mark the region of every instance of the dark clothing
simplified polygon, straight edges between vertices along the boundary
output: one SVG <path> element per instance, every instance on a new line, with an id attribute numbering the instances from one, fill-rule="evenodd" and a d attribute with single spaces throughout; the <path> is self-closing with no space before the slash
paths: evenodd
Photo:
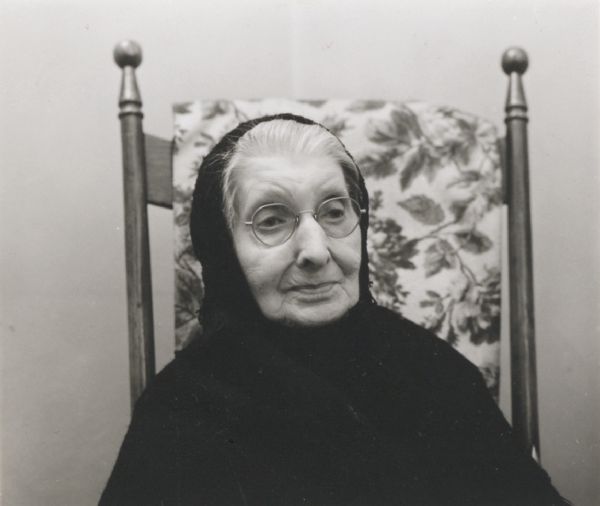
<path id="1" fill-rule="evenodd" d="M 563 504 L 543 470 L 528 456 L 515 447 L 510 428 L 487 391 L 479 371 L 449 345 L 423 329 L 378 306 L 360 304 L 343 320 L 315 331 L 292 330 L 263 322 L 263 328 L 225 329 L 209 343 L 194 343 L 159 375 L 137 403 L 132 423 L 100 504 L 311 505 L 546 505 Z"/>

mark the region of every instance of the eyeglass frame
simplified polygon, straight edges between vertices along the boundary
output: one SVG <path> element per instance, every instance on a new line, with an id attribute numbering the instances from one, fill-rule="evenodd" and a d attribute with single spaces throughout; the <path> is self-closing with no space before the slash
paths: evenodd
<path id="1" fill-rule="evenodd" d="M 366 213 L 366 209 L 361 208 L 359 202 L 350 196 L 339 196 L 330 198 L 323 201 L 318 205 L 316 209 L 309 209 L 296 212 L 294 217 L 295 219 L 294 224 L 288 236 L 282 241 L 276 244 L 267 244 L 259 237 L 255 229 L 253 221 L 258 212 L 267 207 L 277 205 L 281 205 L 294 212 L 290 206 L 282 202 L 274 202 L 265 204 L 258 207 L 253 213 L 250 221 L 244 221 L 243 224 L 248 226 L 252 226 L 252 231 L 257 240 L 262 244 L 268 247 L 275 247 L 285 244 L 294 234 L 298 226 L 301 214 L 311 213 L 316 222 L 328 237 L 336 239 L 340 239 L 349 236 L 356 228 L 360 223 L 362 215 Z M 354 226 L 345 236 L 335 237 L 330 236 L 320 223 L 317 218 L 318 213 L 322 206 L 327 203 L 336 200 L 340 200 L 343 199 L 347 199 L 356 204 L 359 213 L 357 222 Z"/>

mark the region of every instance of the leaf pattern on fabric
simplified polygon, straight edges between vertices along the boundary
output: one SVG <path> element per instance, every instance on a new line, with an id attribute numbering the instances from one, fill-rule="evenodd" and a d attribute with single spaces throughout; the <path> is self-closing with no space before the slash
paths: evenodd
<path id="1" fill-rule="evenodd" d="M 213 101 L 207 101 L 203 110 L 202 115 L 202 119 L 206 120 L 210 120 L 220 115 L 227 114 L 231 106 L 228 101 L 218 100 Z"/>
<path id="2" fill-rule="evenodd" d="M 348 105 L 347 111 L 354 113 L 366 112 L 375 110 L 380 109 L 386 106 L 387 102 L 382 100 L 375 100 L 372 99 L 368 100 L 357 100 Z"/>
<path id="3" fill-rule="evenodd" d="M 479 254 L 490 250 L 493 246 L 493 241 L 484 234 L 474 229 L 466 232 L 462 231 L 458 232 L 455 234 L 460 244 L 460 248 L 475 254 Z"/>
<path id="4" fill-rule="evenodd" d="M 191 112 L 191 110 L 192 102 L 181 102 L 183 103 L 174 104 L 173 106 L 173 110 L 174 114 L 187 114 Z"/>
<path id="5" fill-rule="evenodd" d="M 316 108 L 322 107 L 323 105 L 327 103 L 327 100 L 307 99 L 299 101 L 301 102 Z"/>
<path id="6" fill-rule="evenodd" d="M 384 178 L 396 172 L 397 168 L 394 163 L 397 153 L 395 150 L 391 150 L 378 153 L 373 153 L 365 156 L 357 162 L 364 177 L 368 177 L 372 176 L 378 178 Z"/>
<path id="7" fill-rule="evenodd" d="M 327 128 L 331 132 L 338 137 L 342 137 L 346 129 L 349 128 L 347 124 L 347 120 L 342 117 L 334 115 L 324 117 L 321 124 Z"/>
<path id="8" fill-rule="evenodd" d="M 456 265 L 455 251 L 447 240 L 440 239 L 428 247 L 425 251 L 425 261 L 424 265 L 425 271 L 425 276 L 428 277 L 435 275 L 443 269 L 446 268 L 453 269 Z"/>
<path id="9" fill-rule="evenodd" d="M 400 311 L 406 293 L 400 284 L 399 277 L 397 270 L 399 267 L 405 269 L 415 269 L 416 267 L 410 260 L 419 252 L 416 248 L 416 241 L 409 241 L 402 233 L 402 227 L 395 221 L 391 219 L 380 219 L 376 217 L 376 211 L 381 201 L 381 192 L 376 191 L 371 198 L 370 207 L 372 211 L 370 215 L 368 244 L 370 265 L 370 276 L 372 284 L 372 292 L 378 294 L 378 301 L 383 305 L 393 310 Z"/>
<path id="10" fill-rule="evenodd" d="M 502 189 L 498 140 L 494 126 L 484 120 L 455 109 L 416 102 L 405 103 L 374 100 L 299 100 L 266 99 L 245 101 L 211 100 L 175 105 L 174 203 L 176 270 L 176 347 L 181 348 L 202 330 L 196 316 L 202 300 L 201 268 L 193 255 L 188 229 L 191 195 L 197 171 L 204 157 L 221 137 L 241 121 L 270 114 L 289 112 L 308 117 L 324 125 L 340 137 L 361 168 L 370 194 L 369 234 L 367 241 L 373 294 L 379 303 L 426 327 L 451 344 L 479 367 L 492 394 L 498 395 L 500 318 L 500 236 Z"/>
<path id="11" fill-rule="evenodd" d="M 409 212 L 414 219 L 426 225 L 434 225 L 442 223 L 445 217 L 445 214 L 440 204 L 436 203 L 430 198 L 423 194 L 412 196 L 402 201 L 398 202 L 398 205 Z"/>

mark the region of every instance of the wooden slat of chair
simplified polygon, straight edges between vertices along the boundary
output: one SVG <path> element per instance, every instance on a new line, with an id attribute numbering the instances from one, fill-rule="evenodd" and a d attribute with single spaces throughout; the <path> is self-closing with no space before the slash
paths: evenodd
<path id="1" fill-rule="evenodd" d="M 135 43 L 123 42 L 115 50 L 115 59 L 123 71 L 121 98 L 119 102 L 123 143 L 124 191 L 133 193 L 133 202 L 126 194 L 125 201 L 131 385 L 132 406 L 154 374 L 151 280 L 149 268 L 149 254 L 146 204 L 152 204 L 172 209 L 172 142 L 155 136 L 143 134 L 141 104 L 134 71 L 141 61 L 141 49 Z M 529 202 L 527 135 L 527 108 L 521 77 L 527 68 L 527 54 L 519 48 L 509 48 L 503 55 L 502 66 L 509 79 L 506 107 L 506 138 L 498 141 L 504 173 L 503 183 L 504 199 L 509 209 L 508 234 L 511 332 L 511 381 L 512 421 L 516 437 L 522 446 L 539 458 L 540 450 L 539 446 L 534 324 L 532 253 Z M 141 261 L 133 260 L 132 256 L 139 256 Z"/>
<path id="2" fill-rule="evenodd" d="M 147 203 L 166 208 L 172 209 L 173 201 L 172 164 L 173 146 L 173 142 L 153 135 L 145 134 L 145 148 L 147 172 Z"/>

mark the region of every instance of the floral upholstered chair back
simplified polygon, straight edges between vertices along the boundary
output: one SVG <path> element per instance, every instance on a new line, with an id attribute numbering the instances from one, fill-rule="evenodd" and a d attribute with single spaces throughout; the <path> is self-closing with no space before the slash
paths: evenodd
<path id="1" fill-rule="evenodd" d="M 197 315 L 202 299 L 201 267 L 193 255 L 188 227 L 191 197 L 197 171 L 204 157 L 222 136 L 242 121 L 270 114 L 290 112 L 318 121 L 339 136 L 356 160 L 365 178 L 369 192 L 371 209 L 368 242 L 373 295 L 379 303 L 426 327 L 450 343 L 480 368 L 492 393 L 497 396 L 499 375 L 500 296 L 501 172 L 496 131 L 489 122 L 454 109 L 417 102 L 351 101 L 299 101 L 271 99 L 256 101 L 204 101 L 183 103 L 175 105 L 174 210 L 176 230 L 176 347 L 181 348 L 201 330 Z"/>

